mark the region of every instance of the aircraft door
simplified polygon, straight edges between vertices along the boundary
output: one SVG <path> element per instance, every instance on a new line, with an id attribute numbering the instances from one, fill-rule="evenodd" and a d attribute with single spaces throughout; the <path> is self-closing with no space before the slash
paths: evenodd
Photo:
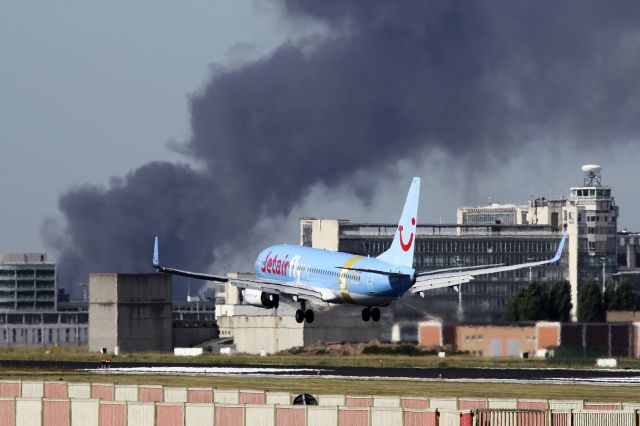
<path id="1" fill-rule="evenodd" d="M 367 288 L 369 293 L 374 293 L 373 280 L 373 274 L 369 273 L 367 273 L 366 276 L 366 282 Z"/>

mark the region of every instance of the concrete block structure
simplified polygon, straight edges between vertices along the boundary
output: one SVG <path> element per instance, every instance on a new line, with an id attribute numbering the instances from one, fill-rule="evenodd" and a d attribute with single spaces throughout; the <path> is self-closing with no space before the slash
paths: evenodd
<path id="1" fill-rule="evenodd" d="M 231 310 L 227 304 L 227 312 L 233 315 L 221 315 L 216 318 L 221 331 L 221 336 L 233 337 L 237 352 L 257 354 L 264 350 L 269 354 L 301 346 L 307 346 L 320 342 L 330 343 L 341 342 L 367 342 L 379 339 L 381 335 L 383 324 L 374 322 L 363 322 L 359 317 L 359 311 L 345 306 L 325 311 L 317 311 L 315 323 L 309 324 L 305 323 L 301 324 L 297 323 L 290 309 L 275 315 L 274 311 L 242 305 L 235 305 L 239 308 L 250 308 L 251 314 L 242 314 L 243 310 Z"/>
<path id="2" fill-rule="evenodd" d="M 117 350 L 124 352 L 149 351 L 167 352 L 172 350 L 172 319 L 171 276 L 163 274 L 123 274 L 110 273 L 106 274 L 89 274 L 89 351 L 97 352 L 105 348 L 107 352 L 112 353 Z"/>

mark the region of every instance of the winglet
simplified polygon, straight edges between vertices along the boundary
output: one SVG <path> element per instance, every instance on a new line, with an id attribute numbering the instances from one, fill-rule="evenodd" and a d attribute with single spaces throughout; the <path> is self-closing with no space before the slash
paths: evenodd
<path id="1" fill-rule="evenodd" d="M 559 261 L 562 255 L 566 241 L 567 237 L 567 231 L 565 231 L 559 245 L 556 253 L 551 262 L 552 263 Z"/>
<path id="2" fill-rule="evenodd" d="M 159 266 L 159 261 L 158 242 L 158 238 L 159 237 L 155 236 L 154 243 L 153 262 L 153 266 L 156 268 L 160 267 Z"/>

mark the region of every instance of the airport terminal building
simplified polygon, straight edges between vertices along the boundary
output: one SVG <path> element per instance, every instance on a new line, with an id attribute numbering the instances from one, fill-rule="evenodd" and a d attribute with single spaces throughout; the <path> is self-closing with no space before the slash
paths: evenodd
<path id="1" fill-rule="evenodd" d="M 570 188 L 567 197 L 559 200 L 535 199 L 524 205 L 493 205 L 458 208 L 456 224 L 418 224 L 414 267 L 420 271 L 488 264 L 512 264 L 543 260 L 553 257 L 565 228 L 568 233 L 568 244 L 559 263 L 542 267 L 482 276 L 462 287 L 461 295 L 449 288 L 435 290 L 425 293 L 424 308 L 446 318 L 457 312 L 458 320 L 476 320 L 499 319 L 509 298 L 513 297 L 530 279 L 553 283 L 564 278 L 571 283 L 573 308 L 572 315 L 575 319 L 578 292 L 581 286 L 589 280 L 595 280 L 599 283 L 610 280 L 618 267 L 617 221 L 619 212 L 610 188 L 601 184 L 600 166 L 583 166 L 583 185 Z M 390 246 L 397 224 L 393 223 L 354 223 L 347 220 L 304 218 L 300 220 L 300 243 L 306 246 L 348 252 L 365 256 L 377 256 Z M 634 239 L 626 238 L 624 244 L 628 244 Z"/>

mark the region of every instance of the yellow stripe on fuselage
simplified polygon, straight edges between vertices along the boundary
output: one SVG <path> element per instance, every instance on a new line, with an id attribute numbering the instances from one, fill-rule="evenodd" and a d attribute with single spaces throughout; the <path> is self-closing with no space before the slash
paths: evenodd
<path id="1" fill-rule="evenodd" d="M 341 269 L 339 275 L 338 283 L 341 291 L 341 295 L 346 301 L 350 303 L 355 303 L 349 293 L 348 284 L 348 280 L 347 276 L 350 271 L 348 270 Z M 364 256 L 355 256 L 350 258 L 343 264 L 342 268 L 350 268 L 359 260 Z"/>

